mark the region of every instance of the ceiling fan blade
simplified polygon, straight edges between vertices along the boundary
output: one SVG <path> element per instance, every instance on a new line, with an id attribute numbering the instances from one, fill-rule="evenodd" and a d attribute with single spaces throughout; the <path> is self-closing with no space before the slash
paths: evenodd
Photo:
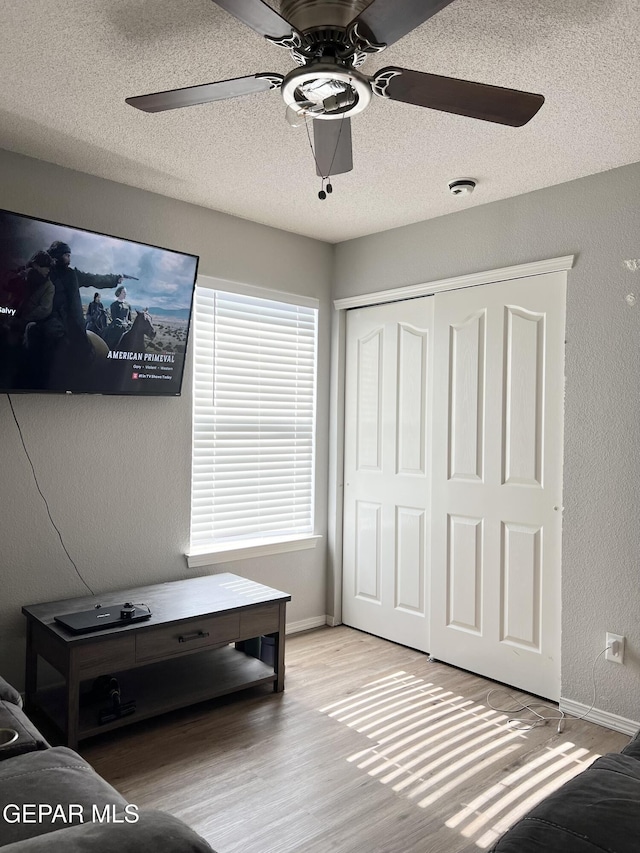
<path id="1" fill-rule="evenodd" d="M 285 37 L 290 38 L 294 32 L 292 25 L 263 0 L 212 0 L 218 5 L 259 34 L 273 40 L 279 40 Z"/>
<path id="2" fill-rule="evenodd" d="M 351 122 L 349 117 L 338 120 L 325 120 L 317 119 L 313 120 L 314 146 L 317 176 L 327 177 L 348 172 L 353 168 Z"/>
<path id="3" fill-rule="evenodd" d="M 376 41 L 387 45 L 391 45 L 451 3 L 454 0 L 373 0 L 350 25 L 364 24 Z"/>
<path id="4" fill-rule="evenodd" d="M 373 91 L 377 94 L 394 100 L 469 117 L 516 127 L 526 124 L 538 111 L 545 101 L 542 95 L 506 88 L 395 67 L 388 67 L 380 70 L 371 79 Z"/>
<path id="5" fill-rule="evenodd" d="M 138 109 L 148 112 L 159 112 L 189 106 L 198 105 L 220 100 L 261 92 L 280 87 L 283 79 L 283 75 L 272 73 L 264 73 L 177 89 L 126 98 L 126 103 Z"/>

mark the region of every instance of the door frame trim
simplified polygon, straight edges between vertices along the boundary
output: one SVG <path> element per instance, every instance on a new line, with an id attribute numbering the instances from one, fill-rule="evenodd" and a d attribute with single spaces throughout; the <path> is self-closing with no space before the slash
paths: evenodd
<path id="1" fill-rule="evenodd" d="M 331 352 L 328 503 L 327 570 L 327 624 L 336 626 L 342 623 L 342 548 L 344 484 L 344 458 L 346 342 L 346 309 L 362 307 L 431 295 L 443 291 L 489 284 L 553 272 L 566 271 L 574 266 L 575 254 L 554 258 L 411 285 L 333 300 L 333 305 L 331 329 Z"/>
<path id="2" fill-rule="evenodd" d="M 360 307 L 429 295 L 444 291 L 515 279 L 553 272 L 564 271 L 572 268 L 575 255 L 566 256 L 470 274 L 397 288 L 334 300 L 334 308 L 338 310 Z"/>

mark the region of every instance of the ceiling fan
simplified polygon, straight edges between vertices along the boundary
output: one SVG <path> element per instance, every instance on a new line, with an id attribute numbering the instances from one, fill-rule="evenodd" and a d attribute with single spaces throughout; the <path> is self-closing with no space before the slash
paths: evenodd
<path id="1" fill-rule="evenodd" d="M 359 70 L 368 55 L 384 50 L 450 4 L 454 0 L 281 0 L 280 13 L 262 0 L 213 0 L 221 7 L 272 43 L 287 49 L 298 66 L 286 75 L 264 72 L 237 78 L 127 98 L 125 103 L 148 112 L 157 112 L 276 89 L 280 90 L 287 109 L 287 118 L 292 125 L 312 119 L 317 174 L 324 178 L 349 171 L 353 168 L 350 118 L 366 108 L 374 94 L 380 97 L 455 114 L 516 127 L 524 125 L 536 114 L 544 102 L 542 95 L 392 66 L 382 68 L 369 78 Z"/>

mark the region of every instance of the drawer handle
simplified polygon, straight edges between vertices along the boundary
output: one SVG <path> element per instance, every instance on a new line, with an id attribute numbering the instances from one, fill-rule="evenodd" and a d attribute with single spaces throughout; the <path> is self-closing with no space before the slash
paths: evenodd
<path id="1" fill-rule="evenodd" d="M 200 631 L 187 635 L 179 635 L 178 640 L 181 644 L 182 643 L 205 638 L 209 636 L 209 632 Z"/>

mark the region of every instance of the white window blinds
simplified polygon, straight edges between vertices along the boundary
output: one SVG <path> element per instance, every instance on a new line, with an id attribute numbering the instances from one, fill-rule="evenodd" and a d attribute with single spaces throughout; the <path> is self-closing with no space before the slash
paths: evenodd
<path id="1" fill-rule="evenodd" d="M 195 296 L 194 420 L 192 486 L 191 549 L 194 553 L 239 540 L 265 539 L 313 532 L 313 516 L 317 309 L 294 304 L 198 287 Z"/>

